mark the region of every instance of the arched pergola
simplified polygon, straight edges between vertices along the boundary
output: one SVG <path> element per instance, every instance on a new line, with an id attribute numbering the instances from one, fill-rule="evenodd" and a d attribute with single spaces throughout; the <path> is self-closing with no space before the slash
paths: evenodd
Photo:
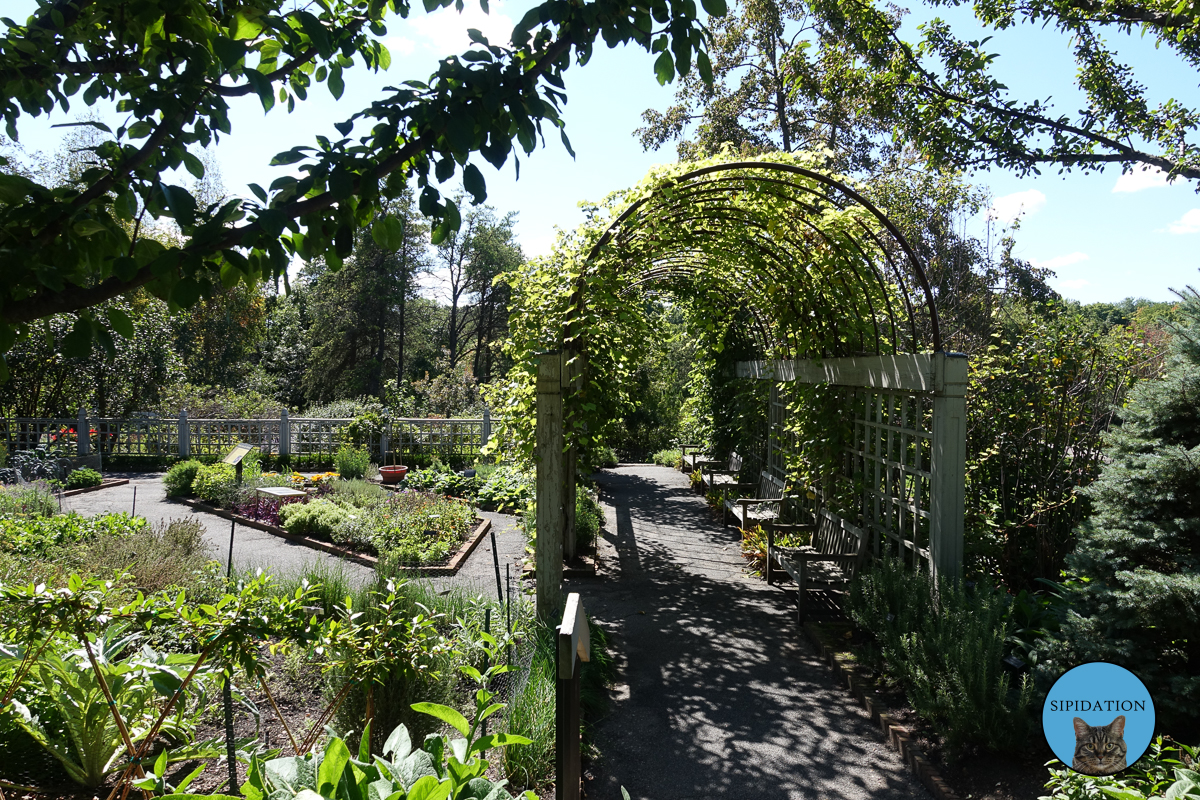
<path id="1" fill-rule="evenodd" d="M 714 159 L 697 165 L 655 168 L 640 185 L 613 198 L 609 217 L 598 214 L 573 237 L 564 239 L 549 265 L 568 301 L 557 308 L 562 336 L 539 360 L 537 385 L 539 484 L 538 514 L 539 550 L 543 547 L 543 531 L 564 530 L 566 554 L 573 555 L 574 447 L 563 447 L 563 394 L 576 425 L 603 386 L 600 341 L 641 295 L 665 292 L 684 296 L 714 316 L 740 314 L 762 358 L 737 364 L 739 377 L 773 380 L 773 403 L 781 385 L 794 382 L 845 386 L 853 395 L 856 459 L 874 470 L 867 522 L 943 572 L 956 574 L 961 560 L 963 393 L 965 361 L 944 355 L 935 298 L 918 255 L 898 227 L 848 180 L 824 173 L 805 157 L 777 154 L 753 160 Z M 539 552 L 538 588 L 557 584 L 562 555 Z M 604 343 L 609 351 L 620 351 L 619 333 Z"/>

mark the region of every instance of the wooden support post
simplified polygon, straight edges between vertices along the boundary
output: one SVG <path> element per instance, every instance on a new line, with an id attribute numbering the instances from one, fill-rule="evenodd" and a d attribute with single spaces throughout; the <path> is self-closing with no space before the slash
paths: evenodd
<path id="1" fill-rule="evenodd" d="M 76 428 L 77 438 L 77 456 L 83 457 L 90 455 L 90 439 L 86 408 L 79 408 Z"/>
<path id="2" fill-rule="evenodd" d="M 178 455 L 182 458 L 190 458 L 190 428 L 188 422 L 188 418 L 186 409 L 181 409 L 178 424 Z"/>
<path id="3" fill-rule="evenodd" d="M 569 593 L 557 637 L 556 726 L 556 800 L 579 800 L 581 772 L 580 663 L 590 661 L 590 635 L 585 613 L 578 593 Z"/>
<path id="4" fill-rule="evenodd" d="M 280 415 L 279 443 L 278 452 L 278 456 L 282 459 L 290 458 L 291 450 L 291 432 L 290 421 L 287 409 L 283 408 Z"/>
<path id="5" fill-rule="evenodd" d="M 577 557 L 576 520 L 577 469 L 577 448 L 573 443 L 564 455 L 564 539 L 563 548 L 565 561 L 570 562 Z M 563 363 L 563 380 L 564 394 L 578 389 L 581 355 L 568 351 Z"/>
<path id="6" fill-rule="evenodd" d="M 563 537 L 564 514 L 563 509 L 564 467 L 563 450 L 563 411 L 561 387 L 561 353 L 556 350 L 539 354 L 537 381 L 536 480 L 536 617 L 545 624 L 552 625 L 562 605 Z"/>
<path id="7" fill-rule="evenodd" d="M 964 523 L 966 409 L 965 400 L 968 378 L 968 361 L 964 354 L 935 353 L 934 368 L 935 391 L 933 405 L 930 495 L 930 564 L 934 576 L 957 581 L 962 575 Z"/>

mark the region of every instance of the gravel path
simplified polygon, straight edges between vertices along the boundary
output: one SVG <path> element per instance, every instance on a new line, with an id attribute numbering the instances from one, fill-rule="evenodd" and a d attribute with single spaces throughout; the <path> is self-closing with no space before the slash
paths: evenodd
<path id="1" fill-rule="evenodd" d="M 867 715 L 846 695 L 796 627 L 791 595 L 743 572 L 736 530 L 712 522 L 703 499 L 690 492 L 687 476 L 660 466 L 631 465 L 599 474 L 607 516 L 601 555 L 606 573 L 601 579 L 569 581 L 567 591 L 578 591 L 594 621 L 610 632 L 620 675 L 608 716 L 597 724 L 596 737 L 602 760 L 587 790 L 588 798 L 619 800 L 622 784 L 634 800 L 678 800 L 708 798 L 805 798 L 811 800 L 929 798 L 871 724 Z"/>
<path id="2" fill-rule="evenodd" d="M 131 511 L 134 507 L 134 491 L 136 487 L 136 513 L 153 523 L 180 518 L 195 518 L 201 521 L 217 558 L 225 565 L 229 556 L 230 522 L 214 515 L 196 511 L 186 505 L 167 499 L 160 474 L 131 473 L 107 475 L 131 479 L 128 485 L 104 489 L 64 499 L 64 510 L 73 510 L 86 515 L 115 511 Z M 252 528 L 234 525 L 233 565 L 236 570 L 251 570 L 260 567 L 281 576 L 300 573 L 314 563 L 342 568 L 353 583 L 367 582 L 374 573 L 371 568 L 330 555 Z M 490 537 L 485 537 L 456 575 L 429 579 L 440 590 L 451 586 L 466 587 L 495 598 L 496 582 Z M 479 516 L 491 520 L 495 531 L 502 578 L 506 562 L 512 565 L 513 585 L 515 593 L 519 571 L 517 563 L 523 554 L 524 538 L 517 526 L 517 517 L 480 511 Z"/>

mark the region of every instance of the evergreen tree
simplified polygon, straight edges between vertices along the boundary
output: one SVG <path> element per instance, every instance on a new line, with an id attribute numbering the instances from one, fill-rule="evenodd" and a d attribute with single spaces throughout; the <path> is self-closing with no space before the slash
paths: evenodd
<path id="1" fill-rule="evenodd" d="M 1183 294 L 1171 355 L 1162 379 L 1142 381 L 1131 393 L 1122 413 L 1123 423 L 1109 434 L 1102 476 L 1085 491 L 1094 501 L 1094 514 L 1081 528 L 1077 549 L 1066 563 L 1081 580 L 1070 589 L 1071 611 L 1063 629 L 1076 661 L 1104 660 L 1120 664 L 1137 674 L 1151 691 L 1161 723 L 1176 735 L 1196 726 L 1196 709 L 1200 707 L 1200 462 L 1200 294 L 1190 288 Z"/>

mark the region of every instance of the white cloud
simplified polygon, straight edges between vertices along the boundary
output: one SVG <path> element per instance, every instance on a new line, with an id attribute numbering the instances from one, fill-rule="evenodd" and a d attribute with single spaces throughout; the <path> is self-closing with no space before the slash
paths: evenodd
<path id="1" fill-rule="evenodd" d="M 384 42 L 390 53 L 394 55 L 411 56 L 415 49 L 415 44 L 411 39 L 401 36 L 387 38 Z"/>
<path id="2" fill-rule="evenodd" d="M 1089 260 L 1089 256 L 1085 253 L 1077 251 L 1068 254 L 1056 257 L 1043 261 L 1031 259 L 1031 263 L 1037 267 L 1055 270 Z"/>
<path id="3" fill-rule="evenodd" d="M 459 54 L 470 48 L 471 42 L 466 30 L 473 28 L 478 29 L 492 44 L 505 45 L 509 43 L 514 24 L 513 20 L 500 12 L 504 4 L 494 1 L 490 6 L 491 14 L 484 13 L 478 4 L 468 3 L 461 14 L 450 7 L 410 20 L 411 27 L 425 39 L 426 46 L 442 55 Z"/>
<path id="4" fill-rule="evenodd" d="M 1169 224 L 1168 231 L 1173 234 L 1183 234 L 1200 233 L 1200 208 L 1196 208 L 1188 211 L 1178 220 Z"/>
<path id="5" fill-rule="evenodd" d="M 1061 289 L 1068 290 L 1080 289 L 1085 286 L 1089 285 L 1089 281 L 1082 279 L 1075 279 L 1071 280 L 1058 281 L 1058 285 Z"/>
<path id="6" fill-rule="evenodd" d="M 1019 192 L 996 198 L 987 213 L 988 219 L 997 220 L 1009 225 L 1023 215 L 1031 215 L 1041 209 L 1046 204 L 1046 198 L 1043 193 L 1035 189 Z"/>
<path id="7" fill-rule="evenodd" d="M 1137 165 L 1129 172 L 1123 173 L 1118 179 L 1112 190 L 1113 193 L 1128 193 L 1137 192 L 1148 189 L 1168 186 L 1167 173 L 1156 167 L 1149 165 Z"/>

